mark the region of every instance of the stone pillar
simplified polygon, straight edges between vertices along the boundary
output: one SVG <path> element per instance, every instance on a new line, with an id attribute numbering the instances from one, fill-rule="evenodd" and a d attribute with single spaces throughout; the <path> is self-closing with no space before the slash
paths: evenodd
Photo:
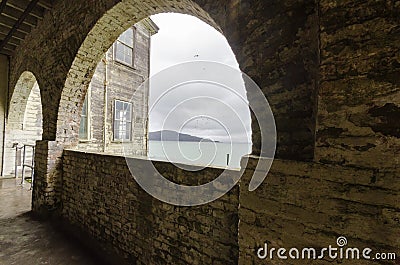
<path id="1" fill-rule="evenodd" d="M 269 102 L 275 118 L 277 133 L 277 144 L 276 157 L 283 159 L 298 160 L 312 160 L 314 155 L 314 148 L 316 124 L 316 113 L 319 63 L 318 16 L 318 6 L 316 1 L 284 1 L 240 1 L 237 14 L 238 28 L 238 45 L 232 46 L 235 52 L 242 71 L 251 77 L 261 88 Z M 253 116 L 252 125 L 253 154 L 260 155 L 260 144 L 262 140 L 257 122 Z M 257 108 L 257 100 L 248 95 L 250 103 Z"/>
<path id="2" fill-rule="evenodd" d="M 35 162 L 34 185 L 32 203 L 32 211 L 38 216 L 42 218 L 47 218 L 58 214 L 58 210 L 60 210 L 61 204 L 61 188 L 62 166 L 61 159 L 64 146 L 55 141 L 37 141 L 36 144 Z"/>
<path id="3" fill-rule="evenodd" d="M 8 64 L 9 60 L 6 56 L 0 55 L 0 175 L 3 175 L 3 165 L 4 135 L 5 121 L 5 117 L 7 110 L 7 101 L 8 79 Z"/>

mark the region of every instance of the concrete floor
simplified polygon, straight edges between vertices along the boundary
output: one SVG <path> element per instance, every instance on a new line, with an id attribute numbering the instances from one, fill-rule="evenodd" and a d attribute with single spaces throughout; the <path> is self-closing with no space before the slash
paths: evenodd
<path id="1" fill-rule="evenodd" d="M 31 197 L 30 184 L 28 183 L 22 187 L 19 180 L 11 179 L 0 179 L 0 265 L 37 265 L 41 264 L 56 265 L 93 265 L 102 263 L 92 256 L 77 242 L 73 242 L 55 229 L 50 223 L 37 221 L 32 218 L 30 213 L 31 203 Z"/>

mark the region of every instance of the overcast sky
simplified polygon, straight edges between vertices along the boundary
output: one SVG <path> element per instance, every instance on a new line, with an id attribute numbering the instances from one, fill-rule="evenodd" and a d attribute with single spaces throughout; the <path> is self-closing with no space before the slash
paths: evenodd
<path id="1" fill-rule="evenodd" d="M 197 18 L 187 15 L 171 13 L 164 13 L 150 17 L 161 30 L 151 38 L 150 91 L 150 108 L 149 127 L 150 131 L 165 130 L 173 130 L 219 141 L 250 142 L 251 136 L 250 116 L 246 100 L 245 90 L 236 59 L 225 37 L 212 27 Z M 204 79 L 217 82 L 223 86 L 211 83 L 197 82 L 182 85 L 170 90 L 167 94 L 162 94 L 177 83 L 199 78 L 196 67 L 201 67 L 207 74 L 201 73 Z M 222 63 L 230 67 L 201 62 L 199 61 L 209 61 Z M 194 61 L 200 62 L 180 67 L 179 64 Z"/>

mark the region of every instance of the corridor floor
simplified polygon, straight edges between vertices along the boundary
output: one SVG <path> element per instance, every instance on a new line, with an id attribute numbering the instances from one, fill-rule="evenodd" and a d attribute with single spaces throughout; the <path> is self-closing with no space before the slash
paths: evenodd
<path id="1" fill-rule="evenodd" d="M 30 214 L 31 198 L 30 184 L 27 183 L 23 188 L 20 184 L 20 180 L 10 179 L 0 179 L 0 265 L 39 265 L 43 264 L 54 265 L 90 265 L 99 264 L 99 261 L 87 254 L 83 247 L 67 238 L 47 222 L 40 222 L 33 219 Z"/>

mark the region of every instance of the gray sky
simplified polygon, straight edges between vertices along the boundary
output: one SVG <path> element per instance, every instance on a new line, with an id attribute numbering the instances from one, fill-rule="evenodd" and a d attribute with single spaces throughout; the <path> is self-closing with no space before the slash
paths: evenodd
<path id="1" fill-rule="evenodd" d="M 149 128 L 151 132 L 163 129 L 172 130 L 220 141 L 250 142 L 250 116 L 246 100 L 245 90 L 236 59 L 225 37 L 212 27 L 197 18 L 187 15 L 172 13 L 165 13 L 151 16 L 151 18 L 161 30 L 151 38 L 150 97 L 150 107 Z M 199 75 L 206 80 L 214 81 L 223 86 L 212 83 L 196 82 L 179 86 L 164 94 L 168 89 L 181 82 L 199 79 Z M 182 63 L 197 61 L 198 63 L 185 66 L 174 66 Z M 199 61 L 209 61 L 221 63 L 230 67 L 204 62 Z M 200 73 L 196 67 L 203 69 L 205 73 Z"/>

